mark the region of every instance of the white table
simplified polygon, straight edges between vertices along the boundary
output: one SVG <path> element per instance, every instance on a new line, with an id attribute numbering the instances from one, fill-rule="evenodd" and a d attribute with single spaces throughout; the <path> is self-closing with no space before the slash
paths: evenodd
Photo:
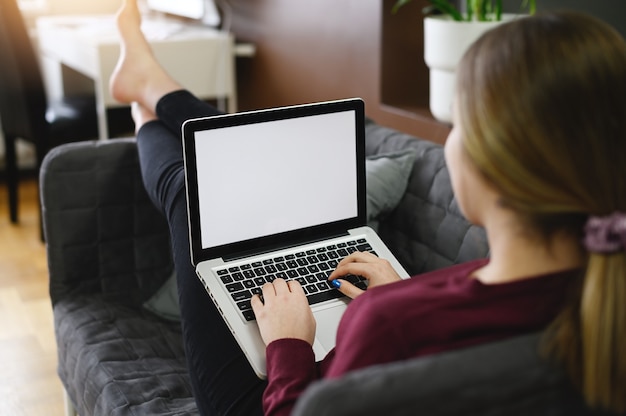
<path id="1" fill-rule="evenodd" d="M 119 41 L 114 16 L 106 15 L 88 16 L 49 16 L 37 18 L 36 28 L 44 79 L 48 95 L 54 98 L 95 88 L 99 128 L 99 136 L 101 140 L 108 139 L 107 108 L 127 106 L 114 100 L 109 93 L 109 80 L 119 57 Z M 186 88 L 202 99 L 217 99 L 222 111 L 235 112 L 237 107 L 234 55 L 247 56 L 254 54 L 254 48 L 249 45 L 235 46 L 233 37 L 230 33 L 203 26 L 170 20 L 143 17 L 142 28 L 158 60 L 171 75 Z M 88 78 L 76 76 L 77 71 Z M 224 100 L 228 103 L 225 109 Z"/>

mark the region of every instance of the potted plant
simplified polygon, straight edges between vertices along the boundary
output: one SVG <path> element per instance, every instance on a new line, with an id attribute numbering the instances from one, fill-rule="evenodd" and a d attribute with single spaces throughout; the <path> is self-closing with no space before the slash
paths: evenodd
<path id="1" fill-rule="evenodd" d="M 484 33 L 505 21 L 515 18 L 518 14 L 503 14 L 502 9 L 502 0 L 465 0 L 465 12 L 459 11 L 454 4 L 447 0 L 429 0 L 431 6 L 425 9 L 427 16 L 424 21 L 424 58 L 430 72 L 430 90 L 429 103 L 431 112 L 436 119 L 443 122 L 451 123 L 451 104 L 453 99 L 457 65 L 468 46 Z M 536 8 L 536 0 L 522 0 L 521 9 L 533 14 Z M 398 0 L 392 10 L 394 14 L 400 8 L 412 0 Z M 436 10 L 439 14 L 433 15 Z"/>

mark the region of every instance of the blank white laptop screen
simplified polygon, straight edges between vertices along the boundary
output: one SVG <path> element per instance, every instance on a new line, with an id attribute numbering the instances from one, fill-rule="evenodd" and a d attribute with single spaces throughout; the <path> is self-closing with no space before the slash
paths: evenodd
<path id="1" fill-rule="evenodd" d="M 196 132 L 195 139 L 201 238 L 201 244 L 204 249 L 340 220 L 357 216 L 357 170 L 355 116 L 353 110 L 334 113 L 228 127 Z"/>

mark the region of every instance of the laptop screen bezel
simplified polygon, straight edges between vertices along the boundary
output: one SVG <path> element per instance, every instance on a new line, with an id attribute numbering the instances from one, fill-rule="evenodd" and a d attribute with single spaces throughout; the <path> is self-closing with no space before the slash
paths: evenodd
<path id="1" fill-rule="evenodd" d="M 203 261 L 219 258 L 232 259 L 272 250 L 276 248 L 294 246 L 338 235 L 344 235 L 347 230 L 365 225 L 366 219 L 365 146 L 364 111 L 363 99 L 355 98 L 345 100 L 331 101 L 223 115 L 187 120 L 182 126 L 183 148 L 189 231 L 192 262 L 194 266 Z M 233 126 L 243 125 L 315 115 L 326 114 L 351 110 L 354 114 L 355 131 L 357 194 L 357 216 L 324 224 L 213 247 L 203 248 L 201 231 L 196 158 L 196 132 Z"/>

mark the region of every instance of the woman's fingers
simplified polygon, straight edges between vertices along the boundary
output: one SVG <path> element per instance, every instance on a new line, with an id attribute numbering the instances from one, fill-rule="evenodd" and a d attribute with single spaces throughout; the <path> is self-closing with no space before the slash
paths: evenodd
<path id="1" fill-rule="evenodd" d="M 363 252 L 357 251 L 344 258 L 338 263 L 338 267 L 349 263 L 362 262 L 374 262 L 381 259 L 379 257 L 369 252 Z"/>
<path id="2" fill-rule="evenodd" d="M 369 281 L 369 287 L 373 287 L 401 280 L 400 276 L 396 272 L 388 261 L 380 258 L 370 253 L 364 252 L 355 252 L 342 260 L 334 271 L 328 276 L 331 282 L 343 276 L 352 275 L 361 276 L 365 278 Z"/>
<path id="3" fill-rule="evenodd" d="M 329 277 L 330 280 L 340 276 L 344 276 L 350 274 L 369 278 L 368 274 L 377 268 L 385 267 L 388 262 L 370 253 L 355 252 L 339 262 L 336 268 Z"/>
<path id="4" fill-rule="evenodd" d="M 289 290 L 292 293 L 298 293 L 304 295 L 306 295 L 302 286 L 299 282 L 294 280 L 291 280 L 286 282 Z"/>
<path id="5" fill-rule="evenodd" d="M 286 281 L 282 279 L 276 279 L 271 283 L 267 283 L 262 286 L 263 295 L 266 297 L 266 291 L 268 296 L 273 297 L 279 296 L 279 295 L 290 291 L 288 285 Z"/>
<path id="6" fill-rule="evenodd" d="M 261 287 L 263 298 L 262 302 L 260 295 L 253 295 L 251 302 L 256 299 L 260 302 L 256 302 L 258 307 L 267 303 L 271 304 L 277 298 L 292 293 L 305 295 L 304 290 L 298 281 L 286 281 L 279 278 L 270 283 L 266 283 Z"/>
<path id="7" fill-rule="evenodd" d="M 357 287 L 348 281 L 341 279 L 335 279 L 330 282 L 336 288 L 342 293 L 352 299 L 353 299 L 364 293 L 364 290 Z"/>
<path id="8" fill-rule="evenodd" d="M 312 345 L 315 333 L 315 320 L 307 301 L 302 286 L 296 281 L 286 281 L 282 279 L 277 279 L 270 283 L 266 283 L 262 288 L 263 302 L 258 295 L 254 295 L 251 300 L 251 304 L 254 311 L 262 338 L 267 345 L 275 340 L 283 338 L 295 338 L 305 340 Z"/>

